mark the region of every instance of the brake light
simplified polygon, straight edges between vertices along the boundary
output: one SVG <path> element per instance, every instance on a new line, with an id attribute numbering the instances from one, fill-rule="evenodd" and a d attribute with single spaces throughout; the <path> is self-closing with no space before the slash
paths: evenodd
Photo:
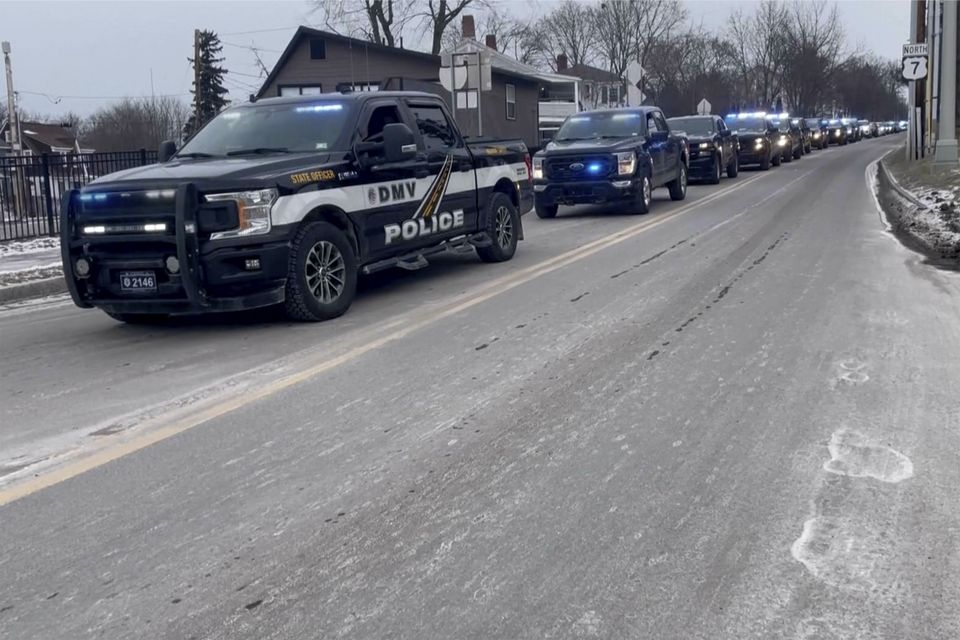
<path id="1" fill-rule="evenodd" d="M 532 159 L 529 153 L 524 154 L 524 161 L 526 165 L 527 169 L 527 176 L 528 182 L 532 183 L 533 179 L 532 163 Z"/>

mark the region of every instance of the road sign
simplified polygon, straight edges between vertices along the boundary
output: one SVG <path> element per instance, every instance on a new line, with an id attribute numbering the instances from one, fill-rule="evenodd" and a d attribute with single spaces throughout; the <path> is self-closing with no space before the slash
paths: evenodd
<path id="1" fill-rule="evenodd" d="M 926 77 L 928 73 L 926 56 L 908 56 L 903 58 L 902 63 L 902 75 L 905 80 L 920 80 Z"/>
<path id="2" fill-rule="evenodd" d="M 709 115 L 711 112 L 712 106 L 710 102 L 706 99 L 702 99 L 697 106 L 697 113 L 700 115 Z"/>
<path id="3" fill-rule="evenodd" d="M 902 53 L 902 57 L 926 57 L 928 54 L 927 43 L 922 43 L 908 44 L 903 44 Z"/>

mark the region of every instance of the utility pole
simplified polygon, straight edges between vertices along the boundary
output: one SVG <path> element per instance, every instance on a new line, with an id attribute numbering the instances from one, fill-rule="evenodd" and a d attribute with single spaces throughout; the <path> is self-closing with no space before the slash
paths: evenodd
<path id="1" fill-rule="evenodd" d="M 18 156 L 21 152 L 20 126 L 13 80 L 12 65 L 10 56 L 11 48 L 9 41 L 3 41 L 1 47 L 4 58 L 8 104 L 8 128 L 13 154 Z M 13 191 L 15 216 L 25 215 L 25 195 L 20 177 L 17 173 L 18 169 L 13 169 L 14 173 L 13 177 L 14 187 Z"/>
<path id="2" fill-rule="evenodd" d="M 935 153 L 935 162 L 956 164 L 958 160 L 958 144 L 956 130 L 956 105 L 957 95 L 956 72 L 958 49 L 958 4 L 956 0 L 943 2 L 943 26 L 940 69 L 941 79 L 939 130 Z"/>
<path id="3" fill-rule="evenodd" d="M 199 130 L 202 125 L 200 121 L 201 89 L 200 78 L 201 78 L 200 67 L 200 30 L 195 28 L 194 37 L 194 68 L 195 72 L 194 89 L 194 103 L 195 123 L 194 121 L 195 130 Z"/>

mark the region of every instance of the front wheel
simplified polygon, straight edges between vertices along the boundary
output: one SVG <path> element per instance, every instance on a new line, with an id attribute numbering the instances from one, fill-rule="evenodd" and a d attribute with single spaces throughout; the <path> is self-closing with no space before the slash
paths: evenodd
<path id="1" fill-rule="evenodd" d="M 771 157 L 768 153 L 762 160 L 760 164 L 760 171 L 769 171 L 771 164 Z"/>
<path id="2" fill-rule="evenodd" d="M 738 174 L 739 170 L 739 156 L 735 153 L 731 162 L 726 168 L 727 178 L 736 178 Z"/>
<path id="3" fill-rule="evenodd" d="M 722 161 L 721 156 L 717 155 L 714 159 L 714 166 L 713 171 L 709 180 L 709 184 L 719 184 L 721 179 L 721 175 L 722 167 L 721 169 Z"/>
<path id="4" fill-rule="evenodd" d="M 634 209 L 636 214 L 646 214 L 649 212 L 652 201 L 652 184 L 648 175 L 644 174 L 641 178 L 639 191 Z"/>
<path id="5" fill-rule="evenodd" d="M 482 261 L 492 263 L 508 261 L 514 256 L 519 238 L 520 226 L 520 219 L 518 211 L 509 197 L 501 192 L 494 192 L 488 203 L 487 210 L 487 233 L 491 241 L 491 245 L 484 247 L 477 247 L 477 253 Z"/>
<path id="6" fill-rule="evenodd" d="M 346 312 L 351 305 L 355 296 L 358 276 L 355 256 L 349 240 L 341 230 L 326 222 L 312 222 L 299 229 L 292 243 L 289 257 L 284 306 L 287 316 L 294 320 L 315 322 L 335 318 Z"/>
<path id="7" fill-rule="evenodd" d="M 550 219 L 555 218 L 558 212 L 558 206 L 556 205 L 535 204 L 535 211 L 538 218 L 545 219 Z"/>
<path id="8" fill-rule="evenodd" d="M 668 187 L 671 199 L 675 201 L 680 201 L 685 199 L 687 191 L 688 177 L 688 171 L 685 163 L 681 162 L 680 164 L 677 178 L 668 183 Z"/>
<path id="9" fill-rule="evenodd" d="M 773 156 L 772 161 L 772 165 L 775 167 L 779 167 L 782 163 L 782 154 L 778 152 Z"/>

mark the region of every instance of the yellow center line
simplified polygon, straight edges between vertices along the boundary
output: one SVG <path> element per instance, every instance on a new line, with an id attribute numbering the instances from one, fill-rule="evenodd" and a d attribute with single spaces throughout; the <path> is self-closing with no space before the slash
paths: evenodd
<path id="1" fill-rule="evenodd" d="M 512 272 L 453 298 L 444 304 L 425 310 L 414 310 L 373 326 L 365 333 L 370 336 L 369 340 L 332 357 L 329 349 L 319 350 L 300 360 L 300 370 L 258 387 L 239 389 L 231 396 L 176 409 L 143 421 L 136 428 L 141 433 L 121 442 L 111 442 L 87 455 L 0 490 L 0 507 L 75 477 L 258 401 L 357 359 L 364 355 L 539 277 L 579 261 L 634 237 L 740 189 L 765 176 L 760 174 L 658 217 L 641 222 L 538 263 Z M 397 328 L 384 333 L 384 325 Z"/>

